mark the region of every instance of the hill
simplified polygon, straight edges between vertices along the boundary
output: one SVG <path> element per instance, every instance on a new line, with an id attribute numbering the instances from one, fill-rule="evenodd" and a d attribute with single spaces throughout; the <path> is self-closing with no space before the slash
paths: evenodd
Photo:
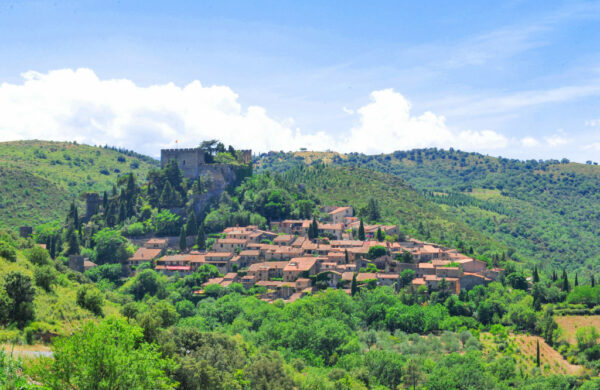
<path id="1" fill-rule="evenodd" d="M 87 191 L 102 191 L 112 189 L 117 177 L 125 173 L 133 172 L 137 177 L 145 179 L 150 169 L 159 166 L 157 160 L 128 151 L 63 142 L 31 141 L 0 142 L 0 207 L 0 226 L 15 229 L 23 225 L 32 225 L 62 218 L 71 201 Z"/>
<path id="2" fill-rule="evenodd" d="M 480 232 L 503 243 L 514 252 L 514 257 L 524 260 L 531 259 L 545 267 L 566 267 L 571 270 L 583 269 L 597 271 L 600 267 L 600 223 L 600 166 L 571 163 L 566 160 L 530 161 L 513 160 L 451 150 L 424 149 L 370 156 L 355 153 L 346 155 L 331 153 L 271 153 L 263 155 L 257 161 L 257 171 L 272 170 L 283 172 L 302 165 L 317 165 L 323 163 L 335 166 L 356 167 L 399 177 L 449 214 Z"/>

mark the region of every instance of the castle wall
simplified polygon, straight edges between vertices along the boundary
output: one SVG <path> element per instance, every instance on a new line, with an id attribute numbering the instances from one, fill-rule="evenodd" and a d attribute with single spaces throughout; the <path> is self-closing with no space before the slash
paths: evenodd
<path id="1" fill-rule="evenodd" d="M 199 177 L 200 171 L 200 166 L 205 163 L 204 157 L 204 153 L 197 148 L 191 148 L 187 149 L 165 149 L 161 150 L 161 168 L 164 168 L 170 160 L 174 159 L 177 163 L 182 172 L 184 177 L 193 179 Z"/>

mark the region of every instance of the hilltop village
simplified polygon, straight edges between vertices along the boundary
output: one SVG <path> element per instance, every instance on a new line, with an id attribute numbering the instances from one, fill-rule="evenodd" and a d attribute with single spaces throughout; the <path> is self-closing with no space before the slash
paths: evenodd
<path id="1" fill-rule="evenodd" d="M 268 301 L 279 299 L 293 301 L 307 294 L 323 288 L 339 288 L 351 293 L 353 288 L 364 286 L 392 286 L 396 288 L 411 286 L 423 293 L 444 289 L 457 295 L 461 289 L 469 290 L 478 285 L 486 285 L 497 278 L 501 269 L 488 269 L 485 262 L 468 257 L 454 250 L 408 238 L 398 243 L 388 239 L 399 234 L 397 226 L 375 225 L 363 225 L 353 214 L 352 207 L 324 207 L 329 217 L 327 221 L 303 220 L 287 220 L 272 223 L 272 230 L 261 230 L 257 226 L 227 227 L 210 248 L 204 251 L 192 251 L 169 254 L 177 242 L 166 238 L 153 238 L 146 241 L 129 260 L 132 270 L 144 263 L 151 264 L 156 271 L 169 275 L 190 275 L 205 263 L 216 267 L 224 276 L 208 280 L 204 285 L 217 284 L 226 287 L 235 282 L 241 283 L 247 289 L 257 286 L 266 288 L 267 292 L 261 295 L 261 299 Z M 366 240 L 353 239 L 351 231 L 360 232 L 362 228 Z M 318 229 L 315 238 L 308 237 L 315 221 Z M 196 290 L 195 294 L 203 294 L 203 290 Z"/>

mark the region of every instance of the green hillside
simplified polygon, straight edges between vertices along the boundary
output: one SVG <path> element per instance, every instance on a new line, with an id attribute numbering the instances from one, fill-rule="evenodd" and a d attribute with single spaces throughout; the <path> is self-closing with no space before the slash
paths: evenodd
<path id="1" fill-rule="evenodd" d="M 400 177 L 432 202 L 436 203 L 448 213 L 481 233 L 495 238 L 516 251 L 515 257 L 525 260 L 531 258 L 543 266 L 567 266 L 570 270 L 582 269 L 597 270 L 600 266 L 600 180 L 600 166 L 571 163 L 565 160 L 536 161 L 521 161 L 450 150 L 424 149 L 383 155 L 298 153 L 291 154 L 271 153 L 261 156 L 258 162 L 259 171 L 266 169 L 284 171 L 296 166 L 325 163 L 348 167 L 357 167 Z"/>
<path id="2" fill-rule="evenodd" d="M 15 229 L 19 226 L 47 222 L 63 215 L 72 199 L 88 191 L 102 191 L 111 189 L 117 177 L 125 173 L 133 172 L 141 179 L 145 179 L 149 170 L 158 166 L 158 162 L 150 157 L 139 155 L 132 152 L 65 142 L 30 141 L 0 142 L 0 219 L 0 226 Z"/>
<path id="3" fill-rule="evenodd" d="M 320 204 L 331 205 L 352 205 L 359 215 L 364 214 L 367 219 L 366 210 L 371 198 L 378 202 L 381 216 L 378 221 L 399 225 L 401 230 L 409 235 L 463 250 L 467 253 L 472 248 L 474 252 L 490 259 L 495 255 L 501 256 L 507 253 L 509 248 L 497 240 L 481 232 L 447 210 L 442 206 L 426 198 L 397 176 L 355 167 L 338 167 L 319 164 L 310 167 L 298 166 L 282 173 L 284 182 L 301 186 L 309 194 L 318 198 Z"/>

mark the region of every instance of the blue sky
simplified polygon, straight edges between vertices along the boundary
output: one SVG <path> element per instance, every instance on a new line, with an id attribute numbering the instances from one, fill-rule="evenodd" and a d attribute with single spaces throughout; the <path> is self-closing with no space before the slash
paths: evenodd
<path id="1" fill-rule="evenodd" d="M 104 1 L 100 2 L 16 1 L 4 0 L 0 7 L 0 140 L 24 138 L 76 139 L 82 142 L 119 145 L 157 156 L 159 147 L 178 145 L 191 146 L 211 136 L 240 147 L 250 146 L 255 150 L 294 150 L 300 147 L 374 153 L 417 147 L 450 147 L 518 158 L 569 158 L 576 161 L 600 159 L 600 2 L 508 1 L 493 5 L 483 1 L 371 2 L 333 1 L 206 1 L 200 2 Z"/>

